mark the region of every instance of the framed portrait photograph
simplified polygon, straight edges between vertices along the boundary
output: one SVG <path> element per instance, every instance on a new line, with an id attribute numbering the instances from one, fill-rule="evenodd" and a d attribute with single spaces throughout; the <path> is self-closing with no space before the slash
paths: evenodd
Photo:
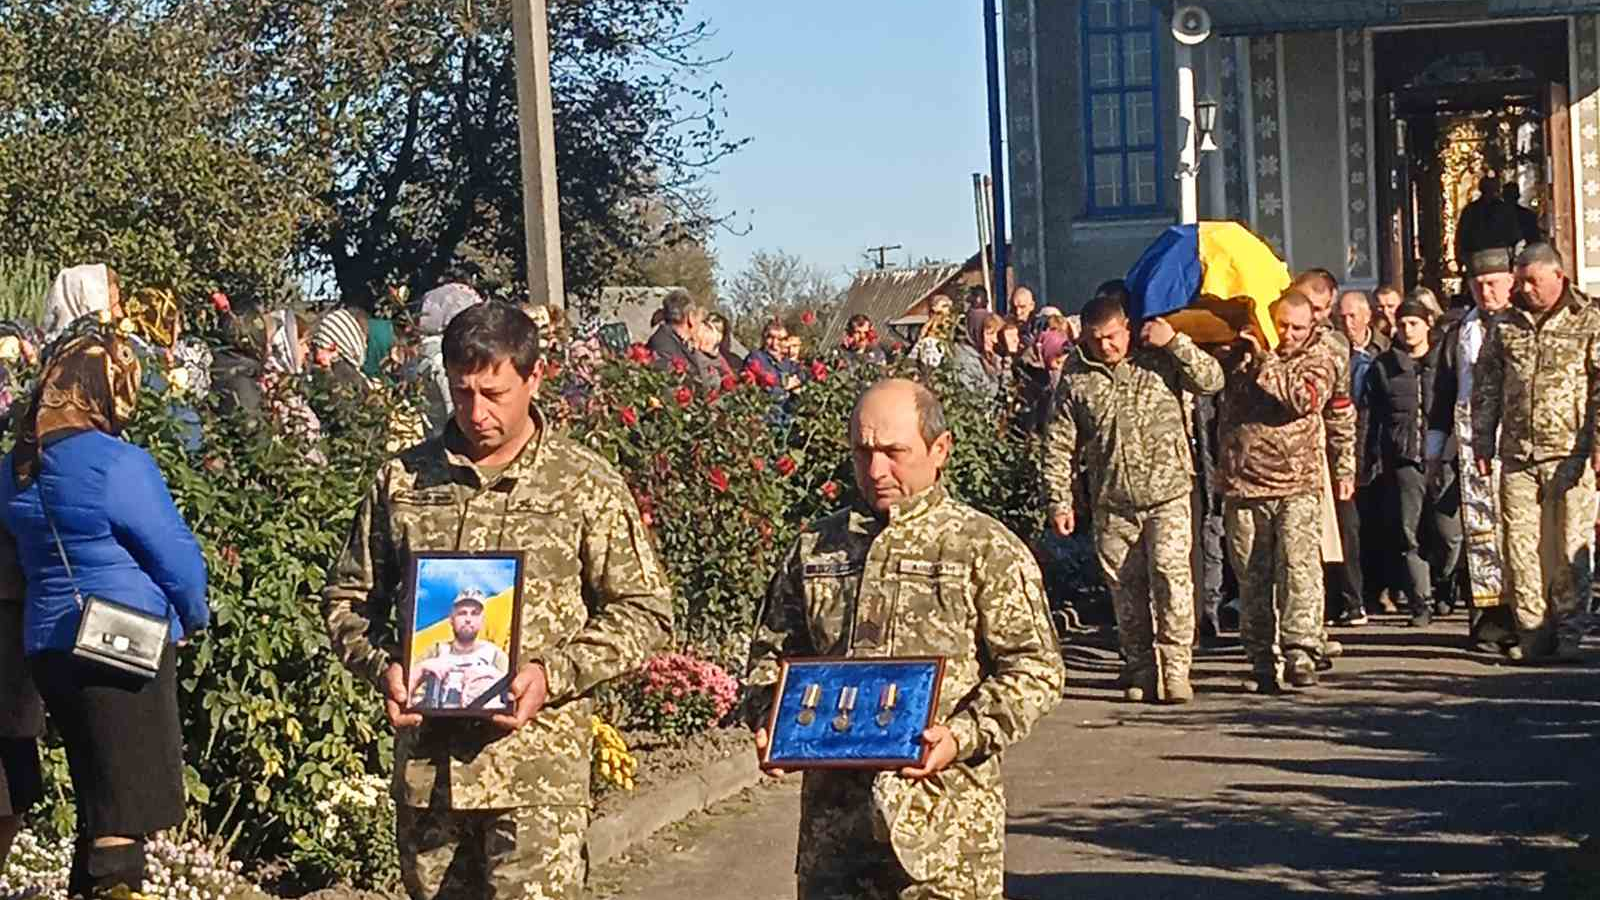
<path id="1" fill-rule="evenodd" d="M 429 716 L 488 716 L 507 712 L 512 706 L 510 687 L 518 666 L 524 559 L 522 553 L 437 553 L 414 553 L 410 575 L 410 599 L 404 634 L 405 677 L 409 693 L 407 711 Z"/>

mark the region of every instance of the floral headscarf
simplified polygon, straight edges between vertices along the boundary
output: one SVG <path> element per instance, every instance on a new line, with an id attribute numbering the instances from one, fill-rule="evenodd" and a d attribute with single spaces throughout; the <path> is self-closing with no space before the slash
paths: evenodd
<path id="1" fill-rule="evenodd" d="M 38 475 L 41 443 L 58 432 L 94 429 L 117 436 L 136 408 L 141 375 L 140 363 L 131 341 L 114 329 L 89 319 L 81 319 L 46 350 L 45 366 L 39 385 L 16 420 L 17 440 L 14 455 L 14 470 L 19 487 L 26 487 Z"/>
<path id="2" fill-rule="evenodd" d="M 468 286 L 457 283 L 449 283 L 436 288 L 423 295 L 420 306 L 419 328 L 423 336 L 441 336 L 451 320 L 458 314 L 468 308 L 482 302 L 481 297 Z"/>
<path id="3" fill-rule="evenodd" d="M 170 290 L 145 287 L 133 292 L 125 302 L 125 314 L 134 332 L 152 347 L 165 350 L 173 349 L 177 342 L 181 324 L 181 310 L 175 295 Z"/>
<path id="4" fill-rule="evenodd" d="M 44 303 L 43 328 L 47 339 L 54 340 L 78 320 L 92 314 L 104 312 L 110 309 L 111 276 L 108 267 L 102 264 L 78 266 L 62 270 L 56 277 L 46 295 Z"/>

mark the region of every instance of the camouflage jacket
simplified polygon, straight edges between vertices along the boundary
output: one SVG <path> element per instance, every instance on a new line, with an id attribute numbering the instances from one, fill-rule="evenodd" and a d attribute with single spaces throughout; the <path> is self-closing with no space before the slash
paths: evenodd
<path id="1" fill-rule="evenodd" d="M 743 712 L 751 727 L 765 727 L 783 657 L 940 655 L 947 661 L 936 718 L 951 728 L 958 744 L 957 763 L 924 781 L 910 781 L 890 772 L 877 775 L 872 791 L 898 857 L 912 873 L 928 870 L 942 853 L 955 853 L 964 808 L 991 806 L 1003 795 L 1000 768 L 1001 751 L 1020 739 L 1059 701 L 1066 674 L 1046 604 L 1039 567 L 1025 545 L 998 522 L 949 497 L 940 483 L 892 508 L 886 520 L 857 509 L 842 510 L 812 525 L 802 535 L 771 582 L 753 635 Z M 807 772 L 807 784 L 844 776 L 850 773 Z"/>
<path id="2" fill-rule="evenodd" d="M 1321 409 L 1323 431 L 1330 476 L 1334 482 L 1347 481 L 1354 482 L 1358 474 L 1357 437 L 1359 426 L 1358 412 L 1352 399 L 1351 370 L 1351 347 L 1349 339 L 1342 333 L 1324 324 L 1311 336 L 1307 351 L 1325 354 L 1334 369 L 1333 386 Z"/>
<path id="3" fill-rule="evenodd" d="M 1473 372 L 1471 404 L 1473 453 L 1484 459 L 1501 458 L 1506 465 L 1574 457 L 1590 457 L 1596 450 L 1595 431 L 1600 410 L 1600 313 L 1587 296 L 1569 286 L 1565 297 L 1541 320 L 1518 305 L 1491 320 Z M 1499 429 L 1498 447 L 1494 437 Z"/>
<path id="4" fill-rule="evenodd" d="M 394 790 L 397 802 L 412 807 L 472 809 L 589 804 L 592 688 L 634 669 L 667 640 L 672 625 L 672 593 L 636 506 L 622 478 L 597 453 L 550 429 L 535 410 L 539 433 L 498 477 L 484 484 L 477 468 L 457 450 L 461 435 L 452 422 L 443 437 L 428 441 L 387 462 L 358 511 L 349 540 L 323 595 L 323 613 L 334 651 L 346 666 L 381 689 L 385 669 L 402 654 L 399 638 L 413 554 L 430 551 L 524 552 L 519 665 L 540 661 L 549 676 L 549 698 L 544 709 L 525 727 L 510 735 L 488 721 L 428 718 L 421 726 L 400 729 L 396 737 Z"/>
<path id="5" fill-rule="evenodd" d="M 1057 412 L 1047 427 L 1043 471 L 1047 504 L 1051 515 L 1071 508 L 1074 475 L 1081 466 L 1089 479 L 1091 504 L 1122 509 L 1145 509 L 1190 493 L 1194 471 L 1180 390 L 1208 396 L 1222 390 L 1224 375 L 1216 360 L 1181 333 L 1165 348 L 1139 347 L 1117 366 L 1109 367 L 1075 350 L 1062 375 L 1057 394 Z"/>
<path id="6" fill-rule="evenodd" d="M 1336 371 L 1328 354 L 1309 348 L 1288 358 L 1271 353 L 1258 360 L 1236 350 L 1225 364 L 1228 374 L 1219 409 L 1219 475 L 1223 495 L 1238 499 L 1285 497 L 1316 493 L 1322 489 L 1324 440 L 1320 415 L 1335 384 Z"/>

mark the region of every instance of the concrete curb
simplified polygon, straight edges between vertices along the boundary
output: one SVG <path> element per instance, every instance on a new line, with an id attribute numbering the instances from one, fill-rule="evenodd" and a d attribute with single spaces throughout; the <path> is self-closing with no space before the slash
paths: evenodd
<path id="1" fill-rule="evenodd" d="M 758 783 L 763 776 L 752 753 L 744 752 L 707 764 L 697 771 L 638 795 L 616 813 L 599 819 L 590 828 L 587 841 L 590 866 L 606 862 L 660 830 Z"/>

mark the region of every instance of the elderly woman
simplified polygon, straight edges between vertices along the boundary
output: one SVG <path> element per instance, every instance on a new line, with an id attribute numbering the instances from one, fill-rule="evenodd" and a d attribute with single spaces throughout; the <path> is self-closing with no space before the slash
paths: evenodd
<path id="1" fill-rule="evenodd" d="M 199 546 L 181 516 L 152 457 L 117 436 L 135 407 L 141 374 L 138 358 L 126 336 L 87 320 L 67 330 L 47 354 L 39 385 L 16 420 L 16 448 L 0 462 L 0 524 L 16 538 L 19 564 L 25 580 L 23 649 L 46 708 L 63 741 L 77 806 L 77 835 L 68 887 L 71 896 L 98 896 L 141 890 L 145 871 L 144 842 L 148 835 L 184 821 L 183 765 L 175 673 L 177 644 L 208 625 L 206 569 Z M 168 639 L 154 676 L 131 674 L 74 653 L 86 597 L 167 620 Z"/>
<path id="2" fill-rule="evenodd" d="M 59 273 L 46 294 L 42 326 L 46 340 L 54 340 L 80 318 L 106 312 L 112 318 L 121 318 L 123 314 L 119 277 L 114 270 L 103 264 L 92 264 L 68 268 Z"/>
<path id="3" fill-rule="evenodd" d="M 967 389 L 990 399 L 998 398 L 1002 388 L 1002 358 L 997 350 L 1004 321 L 1001 317 L 984 309 L 972 309 L 967 313 L 964 340 L 957 343 L 953 353 L 958 381 Z"/>
<path id="4" fill-rule="evenodd" d="M 453 414 L 453 402 L 442 354 L 442 337 L 446 327 L 459 313 L 484 301 L 473 289 L 463 284 L 449 282 L 424 294 L 421 300 L 417 326 L 421 336 L 415 369 L 423 400 L 423 425 L 428 438 L 442 435 Z"/>

